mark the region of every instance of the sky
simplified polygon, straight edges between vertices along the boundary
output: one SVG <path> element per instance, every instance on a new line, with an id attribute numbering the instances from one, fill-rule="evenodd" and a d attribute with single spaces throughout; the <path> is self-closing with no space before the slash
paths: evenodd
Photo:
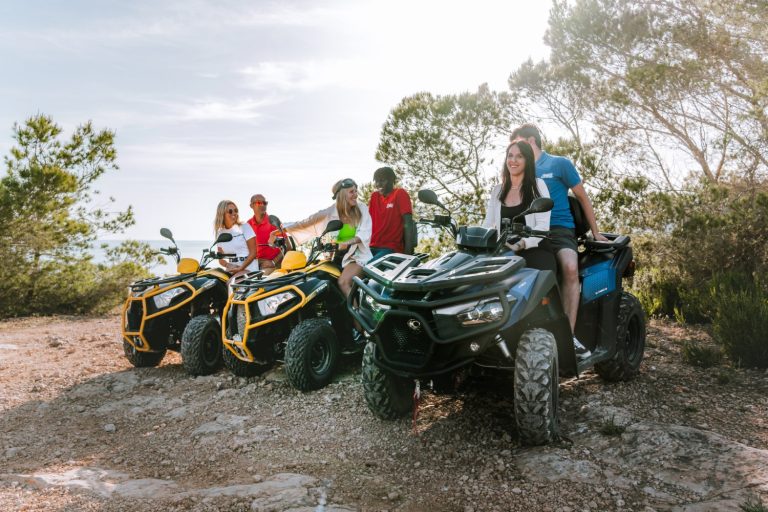
<path id="1" fill-rule="evenodd" d="M 372 180 L 373 170 L 384 164 L 374 160 L 381 128 L 391 110 L 405 97 L 425 90 L 435 94 L 457 94 L 487 83 L 493 90 L 506 90 L 509 74 L 528 58 L 538 60 L 549 57 L 543 41 L 550 3 L 513 0 L 454 2 L 426 0 L 254 1 L 41 0 L 28 2 L 0 0 L 0 154 L 6 156 L 12 147 L 12 125 L 38 113 L 49 115 L 69 134 L 78 125 L 91 119 L 96 128 L 115 130 L 119 170 L 105 174 L 94 184 L 104 198 L 115 197 L 114 209 L 134 208 L 136 223 L 121 234 L 102 238 L 159 239 L 160 227 L 170 228 L 178 240 L 211 240 L 216 205 L 224 198 L 237 203 L 243 221 L 252 214 L 248 205 L 251 194 L 263 193 L 269 201 L 269 212 L 286 221 L 297 220 L 331 204 L 331 185 L 348 176 L 360 183 Z"/>

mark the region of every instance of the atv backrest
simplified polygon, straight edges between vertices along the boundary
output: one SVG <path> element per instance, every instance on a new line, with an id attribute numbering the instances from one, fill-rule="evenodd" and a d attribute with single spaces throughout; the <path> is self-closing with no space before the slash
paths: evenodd
<path id="1" fill-rule="evenodd" d="M 580 203 L 576 197 L 569 194 L 568 198 L 570 210 L 574 220 L 576 238 L 583 238 L 590 230 L 590 228 Z"/>

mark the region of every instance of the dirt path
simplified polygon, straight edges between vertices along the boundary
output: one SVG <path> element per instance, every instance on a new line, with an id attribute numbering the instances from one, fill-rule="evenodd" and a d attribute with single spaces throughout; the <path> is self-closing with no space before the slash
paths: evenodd
<path id="1" fill-rule="evenodd" d="M 158 369 L 134 369 L 127 362 L 118 343 L 118 317 L 97 318 L 39 318 L 0 322 L 0 510 L 196 510 L 332 511 L 337 510 L 449 511 L 512 510 L 598 511 L 609 510 L 739 510 L 739 505 L 760 498 L 768 506 L 768 373 L 753 370 L 699 369 L 681 363 L 679 351 L 683 339 L 706 337 L 705 333 L 653 322 L 641 375 L 631 383 L 608 385 L 591 373 L 561 385 L 562 430 L 571 443 L 532 449 L 519 447 L 509 395 L 477 384 L 452 397 L 425 394 L 414 429 L 411 420 L 380 422 L 367 411 L 359 382 L 358 361 L 349 361 L 344 372 L 326 389 L 302 395 L 285 383 L 280 368 L 254 379 L 237 379 L 224 372 L 194 379 L 184 374 L 178 354 L 169 355 Z"/>

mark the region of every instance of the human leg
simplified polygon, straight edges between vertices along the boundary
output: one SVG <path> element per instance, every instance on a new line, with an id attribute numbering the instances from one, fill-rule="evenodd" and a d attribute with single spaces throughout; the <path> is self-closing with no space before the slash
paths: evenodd
<path id="1" fill-rule="evenodd" d="M 354 262 L 349 262 L 343 269 L 338 281 L 339 287 L 346 296 L 351 292 L 353 282 L 352 278 L 356 276 L 362 276 L 363 272 L 361 266 Z"/>
<path id="2" fill-rule="evenodd" d="M 564 309 L 572 329 L 575 333 L 575 325 L 578 311 L 579 297 L 578 262 L 577 253 L 570 249 L 561 249 L 556 255 L 561 273 L 561 283 L 562 297 Z"/>

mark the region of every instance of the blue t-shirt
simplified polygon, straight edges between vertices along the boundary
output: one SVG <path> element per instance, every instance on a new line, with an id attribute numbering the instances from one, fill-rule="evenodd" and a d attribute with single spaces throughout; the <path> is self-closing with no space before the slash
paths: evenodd
<path id="1" fill-rule="evenodd" d="M 543 152 L 536 162 L 536 176 L 544 180 L 548 188 L 550 196 L 554 203 L 550 218 L 550 226 L 559 226 L 569 228 L 575 228 L 567 197 L 569 189 L 581 183 L 581 178 L 572 162 L 565 157 L 555 156 Z"/>

